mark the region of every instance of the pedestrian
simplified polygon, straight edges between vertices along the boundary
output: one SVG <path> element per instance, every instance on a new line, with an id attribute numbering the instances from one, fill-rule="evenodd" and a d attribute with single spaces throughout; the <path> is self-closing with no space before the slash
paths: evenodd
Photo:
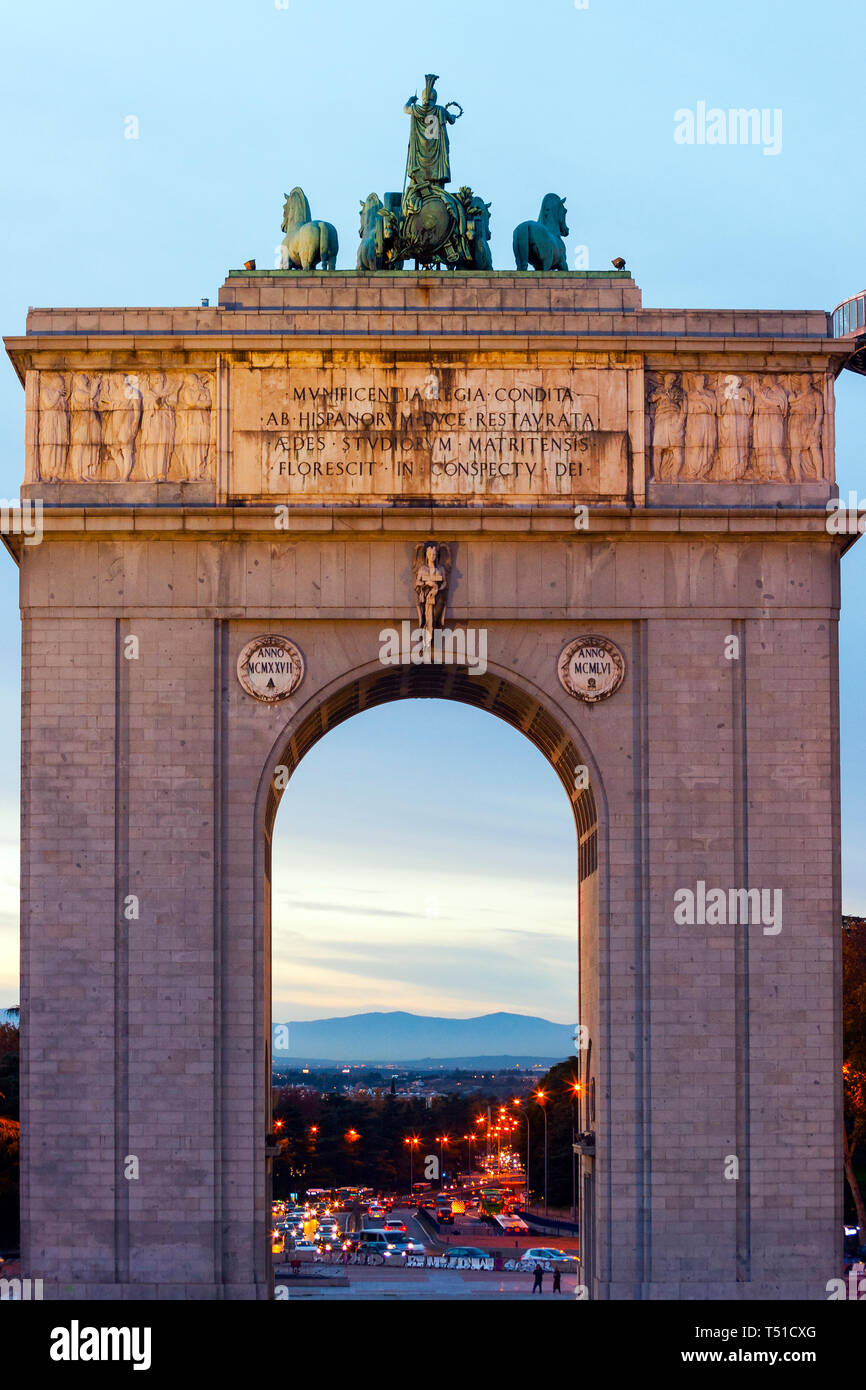
<path id="1" fill-rule="evenodd" d="M 561 1294 L 562 1290 L 561 1287 L 561 1272 L 558 1267 L 554 1269 L 553 1280 L 553 1287 L 552 1285 L 553 1292 Z"/>
<path id="2" fill-rule="evenodd" d="M 536 1292 L 543 1293 L 543 1270 L 541 1265 L 537 1262 L 534 1269 L 534 1281 L 532 1291 L 532 1295 Z"/>

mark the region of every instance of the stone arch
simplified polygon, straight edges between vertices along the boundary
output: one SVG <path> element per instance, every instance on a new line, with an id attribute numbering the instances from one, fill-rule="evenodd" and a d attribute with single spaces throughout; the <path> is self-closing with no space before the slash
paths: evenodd
<path id="1" fill-rule="evenodd" d="M 522 733 L 541 751 L 563 784 L 575 817 L 581 863 L 581 878 L 594 871 L 598 861 L 599 805 L 605 810 L 604 794 L 599 771 L 587 742 L 574 721 L 528 681 L 491 664 L 484 675 L 473 675 L 456 666 L 410 665 L 385 668 L 378 662 L 349 672 L 313 696 L 296 713 L 276 739 L 263 768 L 256 801 L 257 830 L 262 827 L 267 848 L 266 869 L 270 878 L 270 849 L 274 823 L 282 792 L 273 786 L 273 769 L 281 765 L 289 768 L 289 778 L 303 757 L 327 732 L 362 711 L 403 699 L 449 699 L 492 713 Z M 575 771 L 581 764 L 589 769 L 589 787 L 575 794 Z"/>

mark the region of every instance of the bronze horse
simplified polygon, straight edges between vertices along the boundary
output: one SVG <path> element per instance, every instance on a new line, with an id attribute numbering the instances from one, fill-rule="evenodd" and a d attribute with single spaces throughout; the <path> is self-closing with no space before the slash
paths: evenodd
<path id="1" fill-rule="evenodd" d="M 513 236 L 513 248 L 517 270 L 526 271 L 530 263 L 536 271 L 568 271 L 566 248 L 561 238 L 569 234 L 566 218 L 565 199 L 549 192 L 543 197 L 538 222 L 527 221 L 520 224 L 515 230 Z"/>
<path id="2" fill-rule="evenodd" d="M 338 251 L 338 237 L 335 227 L 330 223 L 312 220 L 309 204 L 302 189 L 295 187 L 285 198 L 283 214 L 282 229 L 286 234 L 281 245 L 281 268 L 312 270 L 321 262 L 322 270 L 335 270 Z"/>

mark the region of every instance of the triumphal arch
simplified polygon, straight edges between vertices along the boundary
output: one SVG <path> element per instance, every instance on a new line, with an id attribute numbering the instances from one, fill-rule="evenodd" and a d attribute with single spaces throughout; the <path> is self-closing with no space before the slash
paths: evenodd
<path id="1" fill-rule="evenodd" d="M 39 524 L 6 537 L 19 563 L 23 628 L 22 1009 L 22 1265 L 54 1298 L 266 1298 L 270 1296 L 270 843 L 276 810 L 304 753 L 339 723 L 372 706 L 417 696 L 461 700 L 513 724 L 551 761 L 574 819 L 580 948 L 575 1064 L 580 1069 L 579 1164 L 583 1279 L 593 1299 L 820 1298 L 837 1270 L 841 1193 L 838 661 L 840 557 L 851 536 L 827 520 L 834 484 L 834 380 L 855 349 L 851 334 L 833 338 L 827 313 L 646 309 L 630 271 L 564 271 L 565 201 L 550 193 L 513 239 L 518 271 L 491 270 L 484 199 L 448 191 L 447 144 L 425 145 L 450 120 L 429 79 L 420 112 L 409 102 L 415 153 L 405 194 L 366 199 L 357 271 L 332 270 L 337 243 L 297 189 L 285 197 L 286 269 L 230 271 L 214 307 L 32 309 L 23 335 L 6 340 L 27 406 L 23 502 Z"/>

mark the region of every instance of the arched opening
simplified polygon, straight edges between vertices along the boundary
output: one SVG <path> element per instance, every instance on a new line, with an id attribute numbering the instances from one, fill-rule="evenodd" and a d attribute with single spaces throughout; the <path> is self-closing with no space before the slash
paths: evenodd
<path id="1" fill-rule="evenodd" d="M 597 968 L 599 833 L 600 782 L 581 734 L 562 711 L 552 710 L 523 681 L 519 685 L 512 675 L 488 669 L 484 676 L 471 676 L 460 669 L 428 667 L 377 668 L 359 672 L 319 694 L 297 713 L 274 745 L 260 788 L 260 810 L 262 829 L 262 895 L 268 987 L 266 1005 L 267 1074 L 270 1081 L 272 1066 L 271 972 L 272 872 L 274 830 L 277 808 L 298 764 L 325 734 L 359 714 L 396 701 L 451 700 L 495 715 L 529 739 L 555 771 L 572 807 L 577 841 L 579 948 L 593 969 Z M 581 1079 L 581 1095 L 576 1102 L 575 1119 L 578 1130 L 590 1129 L 589 1095 L 596 1090 L 588 1065 L 590 1054 L 584 1039 L 582 1052 L 575 1048 L 574 1066 Z M 578 1206 L 594 1205 L 590 1164 L 581 1159 L 582 1171 L 576 1185 Z M 575 1019 L 592 1021 L 597 1005 L 598 986 L 592 987 L 593 998 L 584 1010 L 578 985 Z M 587 1220 L 584 1259 L 591 1256 L 593 1221 Z M 268 1085 L 267 1130 L 272 1128 L 271 1089 Z M 582 1030 L 589 1037 L 591 1026 Z M 578 982 L 585 976 L 581 967 Z"/>

